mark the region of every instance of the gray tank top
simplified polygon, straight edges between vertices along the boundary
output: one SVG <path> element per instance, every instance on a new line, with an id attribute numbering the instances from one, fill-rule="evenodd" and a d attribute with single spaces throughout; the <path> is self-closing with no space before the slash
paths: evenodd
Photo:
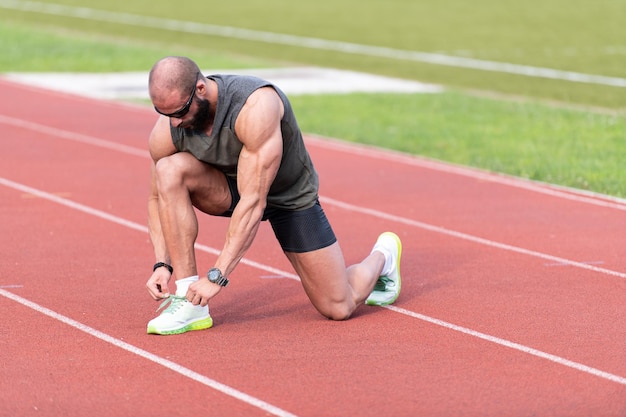
<path id="1" fill-rule="evenodd" d="M 293 210 L 310 208 L 318 198 L 318 177 L 306 148 L 289 100 L 281 90 L 267 81 L 252 76 L 224 75 L 213 75 L 206 77 L 218 83 L 218 101 L 212 133 L 209 137 L 205 133 L 171 126 L 171 132 L 174 145 L 178 151 L 191 153 L 199 160 L 212 165 L 236 180 L 238 159 L 243 145 L 235 134 L 235 123 L 241 109 L 250 95 L 259 88 L 270 86 L 279 94 L 284 106 L 284 115 L 281 121 L 281 128 L 283 143 L 283 155 L 277 175 L 269 191 L 267 201 L 269 207 Z"/>

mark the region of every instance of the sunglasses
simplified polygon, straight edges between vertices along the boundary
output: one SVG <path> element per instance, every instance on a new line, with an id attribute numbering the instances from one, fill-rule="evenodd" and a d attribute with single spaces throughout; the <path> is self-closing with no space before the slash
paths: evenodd
<path id="1" fill-rule="evenodd" d="M 189 98 L 182 108 L 172 113 L 165 113 L 161 111 L 155 106 L 154 107 L 155 111 L 160 114 L 172 118 L 181 118 L 185 116 L 189 111 L 191 105 L 195 96 L 196 91 L 197 81 L 201 73 L 197 72 L 195 82 Z"/>

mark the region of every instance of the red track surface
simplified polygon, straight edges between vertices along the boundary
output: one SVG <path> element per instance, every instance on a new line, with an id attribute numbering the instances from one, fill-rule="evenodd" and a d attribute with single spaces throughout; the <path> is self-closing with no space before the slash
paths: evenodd
<path id="1" fill-rule="evenodd" d="M 625 204 L 544 187 L 436 163 L 309 138 L 308 145 L 321 177 L 323 203 L 350 264 L 367 254 L 380 231 L 394 230 L 403 238 L 403 292 L 393 308 L 361 307 L 353 319 L 340 323 L 326 320 L 313 309 L 266 224 L 227 288 L 210 304 L 215 328 L 168 337 L 146 335 L 146 322 L 155 316 L 156 307 L 144 287 L 154 257 L 145 228 L 149 162 L 145 142 L 155 116 L 150 110 L 32 89 L 0 80 L 0 121 L 3 149 L 0 171 L 0 304 L 1 416 L 193 416 L 263 416 L 268 415 L 333 416 L 626 416 L 626 309 Z M 201 270 L 209 267 L 222 243 L 227 220 L 200 216 L 199 259 Z"/>

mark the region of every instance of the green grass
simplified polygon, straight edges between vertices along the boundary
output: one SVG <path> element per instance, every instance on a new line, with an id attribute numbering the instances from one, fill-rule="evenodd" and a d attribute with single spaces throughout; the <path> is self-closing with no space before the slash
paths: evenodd
<path id="1" fill-rule="evenodd" d="M 271 65 L 268 60 L 224 52 L 213 52 L 200 48 L 188 47 L 178 48 L 156 42 L 128 40 L 122 37 L 91 34 L 53 26 L 32 27 L 28 25 L 9 23 L 0 19 L 0 72 L 98 72 L 147 71 L 160 58 L 167 55 L 189 55 L 211 68 L 261 68 Z"/>
<path id="2" fill-rule="evenodd" d="M 396 0 L 318 0 L 314 2 L 292 2 L 285 0 L 247 0 L 225 3 L 202 0 L 186 0 L 183 6 L 174 2 L 149 2 L 145 0 L 112 0 L 105 2 L 90 0 L 49 0 L 42 3 L 56 3 L 191 22 L 228 26 L 414 51 L 436 52 L 450 55 L 625 78 L 626 74 L 626 26 L 622 23 L 626 12 L 626 2 L 619 0 L 529 0 L 522 2 L 515 0 L 442 0 L 432 1 Z M 182 46 L 230 53 L 234 52 L 259 58 L 349 69 L 446 84 L 457 88 L 470 88 L 626 110 L 626 88 L 545 79 L 413 62 L 405 60 L 270 44 L 249 40 L 243 40 L 144 27 L 133 24 L 123 24 L 6 9 L 2 11 L 3 19 L 72 28 L 84 32 L 107 35 L 114 33 L 123 38 L 138 41 L 154 41 L 175 49 Z"/>
<path id="3" fill-rule="evenodd" d="M 526 178 L 606 193 L 623 197 L 626 189 L 623 179 L 623 164 L 626 159 L 626 117 L 555 108 L 547 105 L 527 102 L 504 102 L 492 99 L 475 97 L 456 92 L 448 92 L 443 94 L 425 95 L 382 94 L 376 95 L 359 94 L 328 96 L 299 96 L 291 99 L 303 130 L 356 142 L 386 147 L 404 152 L 505 173 Z"/>
<path id="4" fill-rule="evenodd" d="M 147 71 L 158 58 L 171 54 L 190 55 L 204 68 L 230 69 L 304 64 L 352 69 L 440 83 L 448 87 L 447 93 L 432 95 L 375 94 L 331 95 L 291 97 L 304 131 L 379 146 L 471 166 L 626 198 L 622 166 L 626 156 L 626 89 L 473 70 L 303 48 L 282 46 L 34 13 L 3 10 L 0 19 L 0 71 Z M 561 0 L 517 2 L 492 0 L 420 2 L 397 0 L 385 2 L 341 0 L 292 3 L 279 0 L 246 0 L 223 7 L 212 2 L 189 0 L 182 9 L 173 3 L 132 0 L 101 3 L 84 0 L 61 0 L 57 3 L 77 5 L 178 19 L 412 50 L 434 52 L 619 77 L 626 77 L 626 32 L 619 17 L 626 14 L 626 2 L 610 0 L 565 2 Z M 277 18 L 278 12 L 298 8 L 288 19 Z M 572 110 L 574 105 L 595 110 Z M 483 97 L 484 91 L 499 99 Z M 349 12 L 358 3 L 358 13 Z"/>

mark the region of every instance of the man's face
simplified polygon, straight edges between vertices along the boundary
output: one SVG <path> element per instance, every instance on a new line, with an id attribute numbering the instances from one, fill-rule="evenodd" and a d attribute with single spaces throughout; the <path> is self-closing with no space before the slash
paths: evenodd
<path id="1" fill-rule="evenodd" d="M 194 101 L 196 102 L 195 111 L 190 111 L 186 116 L 182 118 L 179 127 L 187 129 L 191 129 L 197 131 L 204 131 L 208 127 L 210 120 L 210 104 L 208 100 L 198 97 L 196 97 Z"/>

